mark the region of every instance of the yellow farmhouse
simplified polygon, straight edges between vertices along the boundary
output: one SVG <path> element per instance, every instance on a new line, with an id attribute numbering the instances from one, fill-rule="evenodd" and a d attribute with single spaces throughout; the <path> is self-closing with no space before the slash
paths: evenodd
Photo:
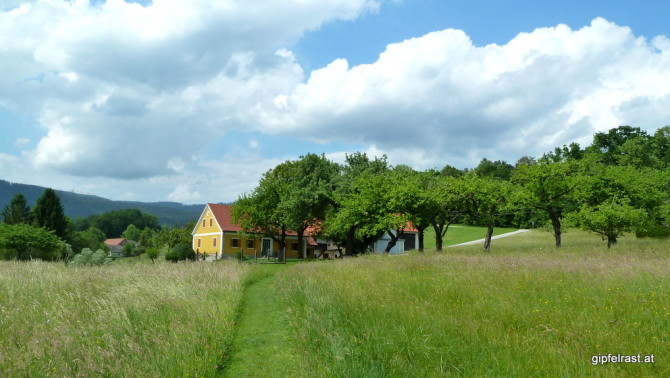
<path id="1" fill-rule="evenodd" d="M 240 252 L 250 257 L 259 257 L 271 256 L 280 250 L 279 243 L 271 238 L 261 234 L 253 234 L 243 233 L 241 227 L 232 222 L 231 213 L 231 205 L 207 203 L 192 233 L 193 237 L 193 250 L 209 260 L 235 256 Z M 313 258 L 315 249 L 318 245 L 312 236 L 304 235 L 302 246 L 298 246 L 296 232 L 290 232 L 286 238 L 286 258 Z"/>

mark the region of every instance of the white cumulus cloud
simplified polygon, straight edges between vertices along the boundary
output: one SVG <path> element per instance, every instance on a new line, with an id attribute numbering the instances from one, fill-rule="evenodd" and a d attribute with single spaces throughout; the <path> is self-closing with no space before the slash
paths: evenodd
<path id="1" fill-rule="evenodd" d="M 436 32 L 388 46 L 375 63 L 350 67 L 346 60 L 340 59 L 311 73 L 307 81 L 267 102 L 258 118 L 266 129 L 278 134 L 295 133 L 320 141 L 341 141 L 371 144 L 403 163 L 417 162 L 420 166 L 454 164 L 468 167 L 483 157 L 512 160 L 527 154 L 538 155 L 562 144 L 574 141 L 589 143 L 593 133 L 626 124 L 652 129 L 665 125 L 670 117 L 670 46 L 667 38 L 660 36 L 650 40 L 635 36 L 630 29 L 599 18 L 583 29 L 573 30 L 564 25 L 522 33 L 504 45 L 475 46 L 463 31 L 450 29 Z"/>
<path id="2" fill-rule="evenodd" d="M 6 179 L 67 189 L 71 187 L 116 198 L 155 200 L 170 199 L 189 202 L 230 201 L 254 186 L 262 173 L 290 156 L 267 157 L 269 142 L 254 139 L 241 143 L 231 135 L 245 131 L 301 138 L 319 154 L 321 143 L 334 143 L 341 150 L 358 145 L 371 155 L 387 154 L 393 164 L 408 164 L 419 169 L 452 165 L 470 168 L 483 157 L 513 161 L 523 155 L 537 155 L 572 140 L 588 144 L 593 133 L 628 123 L 650 130 L 670 123 L 670 41 L 666 36 L 638 37 L 630 29 L 599 18 L 578 31 L 562 25 L 522 33 L 503 45 L 475 46 L 464 31 L 447 29 L 388 45 L 375 63 L 353 66 L 341 58 L 306 74 L 291 49 L 304 33 L 334 20 L 352 20 L 368 12 L 376 12 L 384 0 L 276 0 L 262 3 L 243 0 L 155 0 L 148 6 L 117 0 L 98 2 L 86 0 L 8 0 L 0 4 L 0 108 L 36 121 L 41 132 L 17 135 L 15 146 L 25 150 L 18 156 L 0 153 L 0 164 Z M 331 152 L 328 156 L 342 160 L 345 152 Z M 222 151 L 207 151 L 217 145 Z"/>
<path id="3" fill-rule="evenodd" d="M 52 169 L 77 176 L 96 176 L 131 179 L 176 173 L 175 166 L 169 162 L 192 157 L 230 130 L 244 129 L 257 104 L 290 89 L 303 80 L 303 72 L 287 48 L 305 32 L 334 19 L 353 19 L 363 13 L 378 10 L 379 0 L 327 0 L 316 2 L 286 0 L 258 3 L 241 0 L 218 1 L 214 0 L 155 0 L 148 6 L 117 0 L 94 3 L 87 1 L 38 0 L 23 2 L 13 1 L 0 7 L 0 106 L 27 114 L 38 120 L 45 133 L 32 154 L 35 167 L 42 169 Z"/>

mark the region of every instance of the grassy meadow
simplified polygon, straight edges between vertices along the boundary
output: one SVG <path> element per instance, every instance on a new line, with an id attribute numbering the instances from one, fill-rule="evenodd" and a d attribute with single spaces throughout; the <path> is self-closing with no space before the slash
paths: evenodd
<path id="1" fill-rule="evenodd" d="M 173 264 L 134 258 L 101 267 L 69 267 L 59 263 L 33 262 L 0 262 L 0 376 L 340 376 L 372 377 L 461 375 L 466 376 L 670 376 L 670 241 L 624 237 L 610 251 L 598 237 L 576 231 L 564 234 L 564 248 L 555 249 L 550 233 L 535 231 L 493 241 L 492 253 L 482 253 L 480 245 L 448 248 L 441 252 L 412 252 L 402 255 L 371 255 L 334 261 L 293 262 L 283 265 L 242 264 L 234 261 Z M 655 363 L 592 365 L 592 356 L 611 354 L 655 356 Z"/>
<path id="2" fill-rule="evenodd" d="M 445 235 L 443 241 L 443 247 L 485 238 L 486 228 L 482 227 L 463 225 L 451 225 Z M 435 249 L 435 232 L 432 227 L 428 227 L 425 231 L 424 238 L 424 245 L 425 249 Z M 494 228 L 494 236 L 509 232 L 516 231 L 516 228 Z M 496 244 L 495 240 L 492 244 Z"/>
<path id="3" fill-rule="evenodd" d="M 36 262 L 0 262 L 0 376 L 157 376 L 212 375 L 227 357 L 234 330 L 234 323 L 250 267 L 234 262 L 183 264 L 162 263 L 150 264 L 117 264 L 101 267 L 69 267 L 58 263 Z"/>
<path id="4" fill-rule="evenodd" d="M 290 328 L 301 352 L 302 370 L 309 376 L 432 376 L 448 374 L 471 376 L 569 376 L 599 375 L 670 376 L 670 254 L 667 240 L 642 240 L 623 238 L 610 252 L 597 237 L 579 232 L 566 233 L 563 248 L 556 250 L 551 234 L 536 231 L 494 241 L 491 254 L 483 253 L 480 246 L 450 248 L 441 253 L 412 253 L 401 256 L 368 256 L 331 263 L 316 262 L 298 265 L 280 274 L 279 285 L 285 288 L 281 298 L 288 307 Z M 655 364 L 609 364 L 593 366 L 591 356 L 608 353 L 627 355 L 655 355 Z"/>

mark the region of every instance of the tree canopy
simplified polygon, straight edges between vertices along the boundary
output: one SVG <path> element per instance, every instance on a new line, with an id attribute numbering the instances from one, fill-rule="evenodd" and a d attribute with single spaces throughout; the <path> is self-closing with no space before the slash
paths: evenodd
<path id="1" fill-rule="evenodd" d="M 318 235 L 335 243 L 348 255 L 364 252 L 383 235 L 388 235 L 387 253 L 398 241 L 410 225 L 419 232 L 418 250 L 423 250 L 425 229 L 432 226 L 435 233 L 436 249 L 441 250 L 445 235 L 451 224 L 458 222 L 486 226 L 484 249 L 489 251 L 494 227 L 545 224 L 554 236 L 556 247 L 561 246 L 565 224 L 577 226 L 603 236 L 611 247 L 625 232 L 634 232 L 640 236 L 660 236 L 670 234 L 670 188 L 667 168 L 670 164 L 670 126 L 660 128 L 652 136 L 637 127 L 621 126 L 605 132 L 596 133 L 592 144 L 584 149 L 576 142 L 556 148 L 538 158 L 523 156 L 514 166 L 502 160 L 492 161 L 485 158 L 473 169 L 459 169 L 448 164 L 438 171 L 434 168 L 419 173 L 406 165 L 391 166 L 385 156 L 372 158 L 363 153 L 346 154 L 344 165 L 329 161 L 322 155 L 309 154 L 295 161 L 287 161 L 266 172 L 254 191 L 239 197 L 234 212 L 234 218 L 246 232 L 261 232 L 283 243 L 288 230 L 296 231 L 300 238 L 312 226 L 311 233 L 318 229 Z"/>
<path id="2" fill-rule="evenodd" d="M 562 221 L 565 213 L 569 212 L 574 205 L 573 193 L 577 184 L 576 179 L 578 172 L 578 164 L 572 161 L 558 162 L 544 161 L 533 164 L 524 164 L 517 166 L 510 181 L 520 189 L 515 192 L 516 202 L 522 206 L 527 206 L 540 211 L 550 223 L 557 247 L 561 247 Z"/>
<path id="3" fill-rule="evenodd" d="M 50 261 L 70 258 L 71 252 L 70 246 L 56 236 L 54 232 L 41 227 L 36 227 L 23 223 L 15 224 L 11 225 L 2 223 L 0 226 L 0 255 L 5 259 L 12 259 L 25 260 L 38 259 Z"/>
<path id="4" fill-rule="evenodd" d="M 145 228 L 158 229 L 160 228 L 157 217 L 153 215 L 144 213 L 137 209 L 122 209 L 108 212 L 98 215 L 90 216 L 82 225 L 87 227 L 92 226 L 102 230 L 108 238 L 117 238 L 121 237 L 124 231 L 131 225 L 140 230 Z"/>

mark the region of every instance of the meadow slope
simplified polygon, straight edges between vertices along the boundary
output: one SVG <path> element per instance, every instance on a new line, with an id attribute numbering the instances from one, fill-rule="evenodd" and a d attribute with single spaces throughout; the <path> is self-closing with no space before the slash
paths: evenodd
<path id="1" fill-rule="evenodd" d="M 147 259 L 130 259 L 102 267 L 69 267 L 59 263 L 31 262 L 0 262 L 0 376 L 240 376 L 434 376 L 438 375 L 495 376 L 627 375 L 640 376 L 670 376 L 670 257 L 667 240 L 624 238 L 610 250 L 597 237 L 580 232 L 567 232 L 562 249 L 555 249 L 550 233 L 534 231 L 496 240 L 491 253 L 483 253 L 479 245 L 397 255 L 371 255 L 334 261 L 318 261 L 266 266 L 229 261 L 210 263 L 152 263 Z M 655 356 L 655 363 L 592 365 L 592 356 L 611 354 Z"/>
<path id="2" fill-rule="evenodd" d="M 285 288 L 282 297 L 292 315 L 288 320 L 295 338 L 300 344 L 302 367 L 308 376 L 432 376 L 446 374 L 473 376 L 499 376 L 670 375 L 670 332 L 670 259 L 667 240 L 640 240 L 625 237 L 611 252 L 594 236 L 576 232 L 566 234 L 564 248 L 553 248 L 551 235 L 537 231 L 497 240 L 490 254 L 483 253 L 480 246 L 450 248 L 441 253 L 412 253 L 402 256 L 370 256 L 331 263 L 301 264 L 280 274 L 279 285 Z M 655 355 L 655 363 L 592 365 L 592 356 L 609 353 L 627 355 Z"/>

